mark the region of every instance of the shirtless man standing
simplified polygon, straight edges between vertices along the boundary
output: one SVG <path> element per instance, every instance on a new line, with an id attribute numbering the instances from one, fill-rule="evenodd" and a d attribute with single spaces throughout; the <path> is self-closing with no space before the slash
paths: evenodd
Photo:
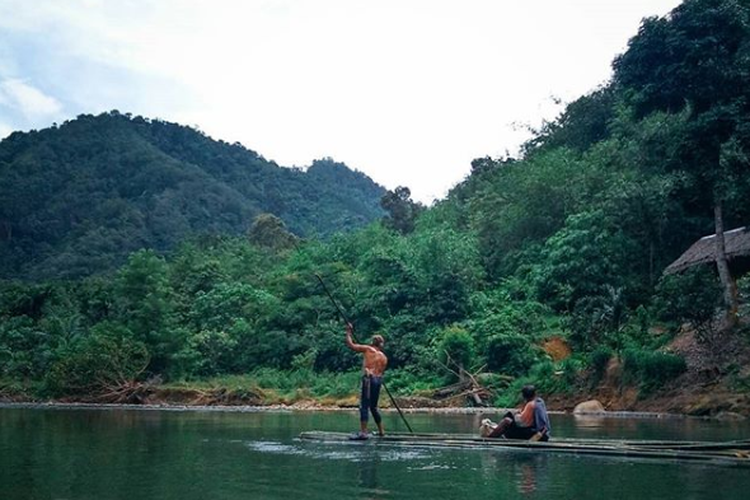
<path id="1" fill-rule="evenodd" d="M 360 406 L 360 432 L 354 435 L 352 439 L 361 440 L 368 440 L 368 412 L 371 412 L 374 420 L 377 425 L 380 437 L 384 435 L 384 429 L 382 423 L 382 419 L 377 407 L 383 375 L 387 366 L 388 360 L 382 349 L 385 341 L 381 335 L 373 335 L 371 345 L 356 344 L 352 339 L 353 327 L 349 322 L 346 329 L 346 344 L 350 349 L 363 354 L 363 373 Z"/>

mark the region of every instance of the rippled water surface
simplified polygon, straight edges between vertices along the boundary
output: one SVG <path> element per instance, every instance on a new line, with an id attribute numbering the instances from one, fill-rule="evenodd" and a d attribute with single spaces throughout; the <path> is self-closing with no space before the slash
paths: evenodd
<path id="1" fill-rule="evenodd" d="M 73 410 L 0 408 L 0 499 L 293 499 L 322 499 L 451 498 L 471 500 L 514 498 L 547 499 L 750 499 L 750 468 L 543 453 L 520 450 L 434 450 L 404 447 L 372 446 L 365 443 L 315 443 L 298 441 L 297 436 L 303 430 L 353 430 L 358 426 L 356 413 L 332 412 L 247 413 L 206 411 Z M 553 416 L 552 423 L 557 437 L 593 437 L 710 440 L 750 438 L 750 424 L 678 419 L 576 419 L 570 416 Z M 482 416 L 418 414 L 408 416 L 416 432 L 473 432 Z M 387 427 L 398 432 L 404 430 L 395 414 L 386 415 Z"/>

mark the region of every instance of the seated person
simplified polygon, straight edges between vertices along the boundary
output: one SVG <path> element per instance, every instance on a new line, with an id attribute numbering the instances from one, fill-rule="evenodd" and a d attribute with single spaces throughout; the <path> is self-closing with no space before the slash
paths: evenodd
<path id="1" fill-rule="evenodd" d="M 517 415 L 512 412 L 507 412 L 497 426 L 489 433 L 487 437 L 504 437 L 508 439 L 535 440 L 548 441 L 551 429 L 545 403 L 542 399 L 536 396 L 536 391 L 534 387 L 529 385 L 522 388 L 522 395 L 525 403 L 521 411 Z"/>

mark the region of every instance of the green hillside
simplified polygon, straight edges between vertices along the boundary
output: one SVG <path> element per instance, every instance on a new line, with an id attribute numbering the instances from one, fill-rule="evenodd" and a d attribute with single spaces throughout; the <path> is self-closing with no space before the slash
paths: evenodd
<path id="1" fill-rule="evenodd" d="M 165 257 L 153 251 L 136 251 L 112 276 L 30 284 L 0 281 L 0 396 L 21 392 L 56 397 L 105 397 L 108 389 L 142 387 L 149 380 L 220 385 L 233 377 L 243 377 L 235 386 L 277 390 L 292 397 L 341 397 L 351 392 L 359 359 L 344 344 L 342 320 L 315 275 L 323 277 L 363 341 L 376 332 L 386 337 L 389 387 L 397 394 L 423 394 L 456 381 L 459 369 L 480 372 L 493 404 L 511 406 L 523 384 L 532 383 L 559 403 L 598 396 L 614 409 L 642 408 L 705 414 L 724 410 L 750 414 L 750 286 L 748 248 L 734 254 L 730 279 L 722 273 L 722 253 L 679 274 L 667 275 L 664 270 L 700 237 L 750 224 L 750 6 L 733 0 L 688 0 L 665 17 L 647 19 L 613 66 L 613 78 L 607 85 L 569 104 L 561 115 L 538 131 L 518 158 L 477 158 L 471 172 L 445 199 L 426 209 L 410 201 L 408 188 L 397 189 L 382 198 L 388 216 L 361 229 L 294 245 L 272 217 L 250 237 L 192 240 Z M 209 148 L 169 150 L 161 146 L 163 127 L 115 116 L 113 129 L 138 141 L 114 141 L 115 166 L 132 168 L 131 180 L 100 189 L 126 200 L 153 199 L 153 191 L 184 200 L 189 191 L 201 201 L 164 220 L 203 220 L 201 207 L 237 205 L 232 217 L 209 219 L 217 231 L 244 217 L 242 210 L 271 210 L 288 218 L 289 205 L 247 207 L 241 203 L 256 184 L 242 180 L 233 156 L 251 158 L 237 146 L 214 146 L 228 155 L 219 162 L 203 158 Z M 94 203 L 69 193 L 65 199 L 44 196 L 63 180 L 37 173 L 66 149 L 56 152 L 49 146 L 14 155 L 15 172 L 37 172 L 26 189 L 46 209 L 26 210 L 49 218 L 25 225 L 29 242 L 40 241 L 32 231 L 51 231 L 53 215 L 74 228 Z M 129 228 L 147 224 L 175 237 L 172 227 L 138 219 L 144 212 L 104 198 L 95 206 L 109 209 L 102 217 L 127 219 Z M 99 256 L 95 237 L 112 242 L 113 236 L 100 227 L 85 233 L 92 260 Z M 331 165 L 312 168 L 308 176 L 331 177 Z M 227 180 L 209 191 L 192 184 L 219 178 Z M 12 146 L 33 136 L 20 135 L 2 144 L 7 157 Z M 135 161 L 145 151 L 159 150 L 161 160 Z M 104 142 L 86 134 L 91 149 Z M 74 185 L 108 181 L 101 176 Z M 156 165 L 161 175 L 154 178 L 147 169 Z M 283 171 L 293 179 L 304 179 L 303 174 Z M 23 200 L 4 185 L 5 195 Z M 242 194 L 226 186 L 247 186 Z M 164 131 L 187 132 L 164 124 Z M 182 183 L 165 179 L 190 177 Z"/>
<path id="2" fill-rule="evenodd" d="M 166 122 L 112 112 L 97 116 L 83 115 L 58 127 L 27 133 L 15 133 L 0 143 L 0 276 L 37 279 L 82 276 L 112 269 L 123 263 L 127 254 L 144 247 L 162 252 L 172 249 L 177 243 L 200 234 L 240 234 L 247 231 L 256 215 L 269 212 L 281 218 L 292 232 L 301 236 L 325 236 L 359 227 L 381 216 L 379 201 L 385 190 L 363 174 L 329 159 L 315 161 L 308 170 L 282 168 L 241 145 L 216 141 L 191 128 Z"/>

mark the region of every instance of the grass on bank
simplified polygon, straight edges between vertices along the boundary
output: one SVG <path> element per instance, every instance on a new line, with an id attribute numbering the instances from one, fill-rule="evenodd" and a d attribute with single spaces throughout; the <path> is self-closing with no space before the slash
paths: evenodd
<path id="1" fill-rule="evenodd" d="M 264 404 L 287 404 L 311 399 L 320 400 L 324 398 L 338 400 L 345 399 L 354 394 L 358 385 L 358 372 L 336 373 L 323 372 L 318 374 L 309 370 L 281 370 L 270 368 L 262 368 L 248 374 L 219 376 L 211 378 L 170 382 L 159 387 L 165 391 L 174 390 L 186 390 L 208 392 L 222 391 L 240 398 L 258 398 Z"/>
<path id="2" fill-rule="evenodd" d="M 165 390 L 191 390 L 208 392 L 221 390 L 240 398 L 254 396 L 259 397 L 263 404 L 289 404 L 297 402 L 313 400 L 322 404 L 345 406 L 357 406 L 361 380 L 361 371 L 339 372 L 317 372 L 308 369 L 282 370 L 271 368 L 262 368 L 247 374 L 222 376 L 205 379 L 177 381 L 164 384 L 161 388 Z M 404 370 L 391 370 L 386 379 L 389 389 L 394 395 L 407 396 L 429 392 L 441 386 L 443 381 L 438 377 L 426 380 Z M 387 399 L 384 393 L 381 397 L 381 404 L 388 406 Z"/>
<path id="3" fill-rule="evenodd" d="M 0 377 L 0 402 L 5 401 L 28 400 L 35 399 L 34 395 L 40 393 L 40 384 L 31 382 Z"/>

